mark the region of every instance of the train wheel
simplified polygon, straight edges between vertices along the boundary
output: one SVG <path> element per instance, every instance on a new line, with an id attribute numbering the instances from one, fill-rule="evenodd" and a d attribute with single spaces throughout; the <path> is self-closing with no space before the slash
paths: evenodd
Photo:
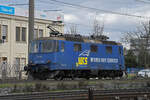
<path id="1" fill-rule="evenodd" d="M 45 77 L 40 77 L 37 79 L 42 80 L 47 80 L 47 78 Z"/>
<path id="2" fill-rule="evenodd" d="M 119 74 L 120 79 L 123 75 L 123 72 L 121 70 L 119 73 Z"/>
<path id="3" fill-rule="evenodd" d="M 115 75 L 114 71 L 111 71 L 110 74 L 109 78 L 110 77 L 112 79 L 116 78 L 115 77 Z"/>
<path id="4" fill-rule="evenodd" d="M 98 79 L 102 79 L 102 77 L 100 76 L 98 76 Z"/>
<path id="5" fill-rule="evenodd" d="M 71 76 L 71 80 L 74 80 L 74 76 Z"/>
<path id="6" fill-rule="evenodd" d="M 35 76 L 35 79 L 41 80 L 45 80 L 49 77 L 44 73 L 37 73 L 33 76 Z"/>
<path id="7" fill-rule="evenodd" d="M 102 79 L 102 75 L 103 76 L 101 71 L 99 71 L 98 74 L 98 79 Z"/>
<path id="8" fill-rule="evenodd" d="M 70 76 L 72 81 L 73 79 L 74 81 L 75 76 L 73 71 L 72 70 Z"/>
<path id="9" fill-rule="evenodd" d="M 89 77 L 84 78 L 87 80 L 88 80 L 91 78 Z"/>
<path id="10" fill-rule="evenodd" d="M 64 76 L 64 72 L 63 71 L 59 71 L 59 73 L 55 76 L 54 77 L 55 80 L 63 80 Z"/>
<path id="11" fill-rule="evenodd" d="M 103 74 L 103 78 L 107 78 L 108 74 L 109 73 L 105 72 Z"/>
<path id="12" fill-rule="evenodd" d="M 102 76 L 100 72 L 98 75 L 98 79 L 102 79 Z"/>

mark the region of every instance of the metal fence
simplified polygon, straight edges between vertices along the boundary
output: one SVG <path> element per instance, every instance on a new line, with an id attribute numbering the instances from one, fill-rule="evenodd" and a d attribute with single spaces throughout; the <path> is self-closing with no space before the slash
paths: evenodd
<path id="1" fill-rule="evenodd" d="M 25 78 L 25 76 L 26 78 L 25 73 L 23 69 L 22 65 L 14 64 L 13 65 L 6 63 L 2 62 L 4 63 L 0 63 L 0 79 L 3 80 L 10 80 L 8 79 L 12 80 L 10 79 L 20 80 Z"/>

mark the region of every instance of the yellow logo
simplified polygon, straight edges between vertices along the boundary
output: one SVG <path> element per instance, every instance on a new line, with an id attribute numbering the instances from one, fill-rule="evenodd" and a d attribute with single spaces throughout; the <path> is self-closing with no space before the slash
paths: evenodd
<path id="1" fill-rule="evenodd" d="M 88 58 L 86 57 L 78 57 L 78 62 L 76 64 L 77 68 L 79 65 L 87 65 L 88 63 Z"/>

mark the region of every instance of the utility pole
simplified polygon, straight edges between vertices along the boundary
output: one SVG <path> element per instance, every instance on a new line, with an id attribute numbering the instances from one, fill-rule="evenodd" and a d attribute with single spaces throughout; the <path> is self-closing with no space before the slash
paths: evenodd
<path id="1" fill-rule="evenodd" d="M 149 53 L 148 49 L 149 47 L 149 40 L 150 36 L 149 38 L 150 34 L 150 19 L 148 22 L 148 32 L 146 38 L 145 51 L 145 66 L 146 68 L 149 67 L 149 61 L 148 63 Z"/>
<path id="2" fill-rule="evenodd" d="M 29 0 L 29 11 L 28 24 L 28 60 L 29 58 L 29 46 L 30 42 L 33 38 L 32 39 L 34 32 L 34 0 Z"/>

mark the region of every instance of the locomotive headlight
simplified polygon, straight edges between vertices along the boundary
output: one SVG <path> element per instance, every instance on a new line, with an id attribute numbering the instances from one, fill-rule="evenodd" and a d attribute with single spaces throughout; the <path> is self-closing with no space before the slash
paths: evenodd
<path id="1" fill-rule="evenodd" d="M 50 63 L 52 61 L 48 60 L 47 63 Z"/>
<path id="2" fill-rule="evenodd" d="M 29 60 L 29 64 L 32 64 L 34 62 L 30 61 Z"/>
<path id="3" fill-rule="evenodd" d="M 28 67 L 26 66 L 24 66 L 24 71 L 27 71 L 28 69 Z"/>

